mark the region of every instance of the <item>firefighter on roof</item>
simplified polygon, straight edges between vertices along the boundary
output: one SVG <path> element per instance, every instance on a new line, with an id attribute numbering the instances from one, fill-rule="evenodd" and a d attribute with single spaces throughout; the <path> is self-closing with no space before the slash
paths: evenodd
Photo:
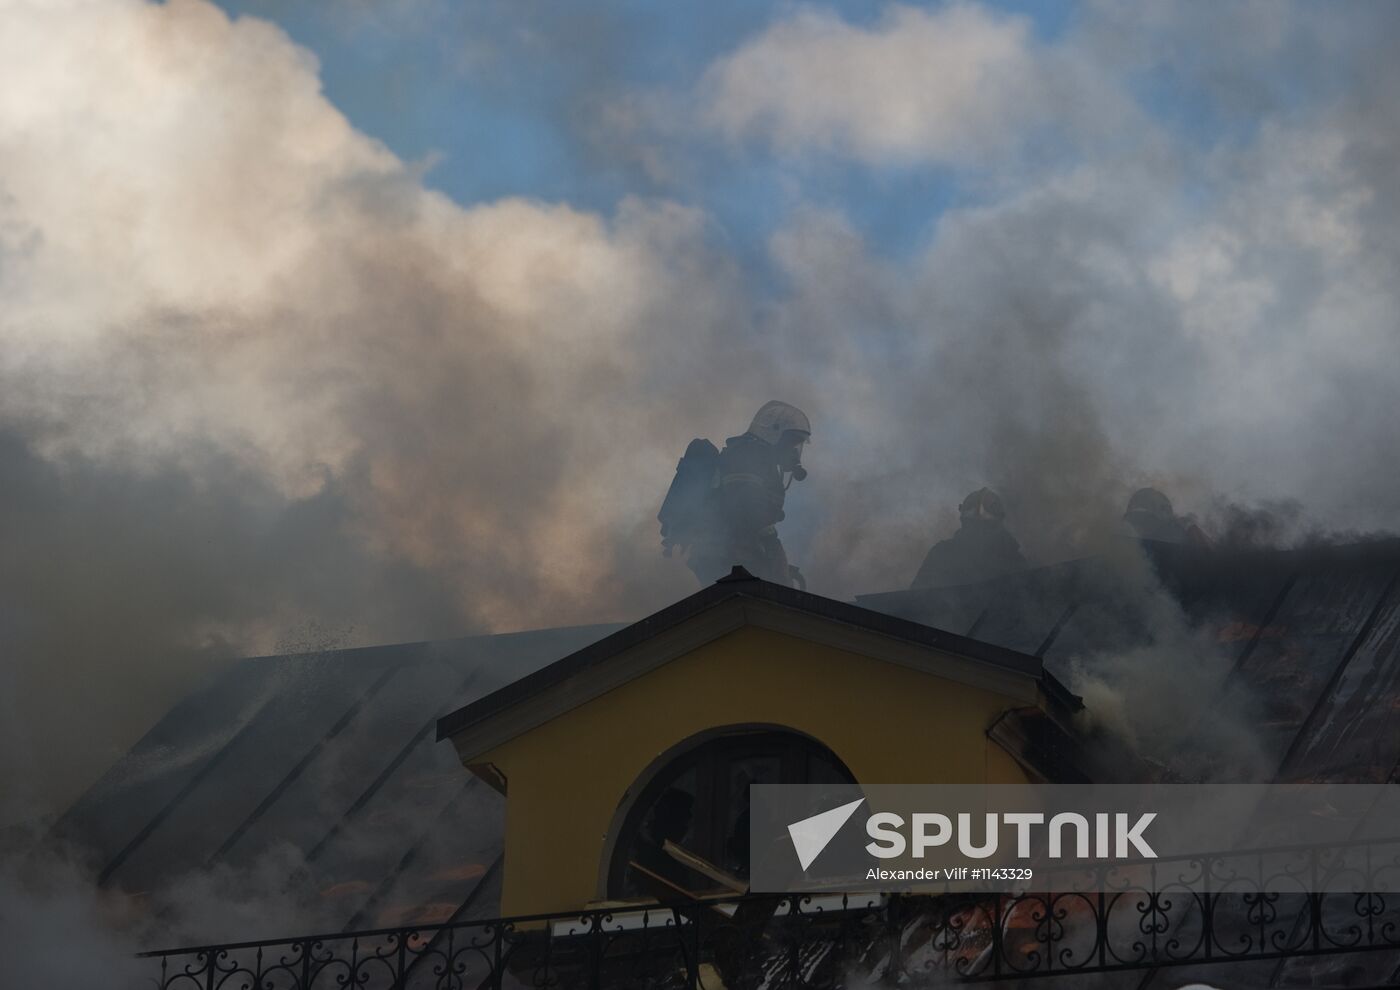
<path id="1" fill-rule="evenodd" d="M 1027 567 L 1017 541 L 1004 526 L 1005 511 L 1000 497 L 991 488 L 983 488 L 968 495 L 959 506 L 960 528 L 951 538 L 940 541 L 930 549 L 911 586 L 916 588 L 975 583 Z"/>
<path id="2" fill-rule="evenodd" d="M 1178 517 L 1168 497 L 1156 488 L 1141 488 L 1131 496 L 1123 518 L 1139 539 L 1170 543 L 1185 544 L 1202 548 L 1210 547 L 1210 540 L 1190 516 Z"/>
<path id="3" fill-rule="evenodd" d="M 801 462 L 802 449 L 810 437 L 810 421 L 802 411 L 787 403 L 772 400 L 759 409 L 744 434 L 727 439 L 721 452 L 709 440 L 693 440 L 677 467 L 676 474 L 658 517 L 666 555 L 678 546 L 686 552 L 686 563 L 704 585 L 727 575 L 735 564 L 742 566 L 756 577 L 786 585 L 803 584 L 799 571 L 789 564 L 775 527 L 784 517 L 785 492 L 790 483 L 807 477 Z"/>

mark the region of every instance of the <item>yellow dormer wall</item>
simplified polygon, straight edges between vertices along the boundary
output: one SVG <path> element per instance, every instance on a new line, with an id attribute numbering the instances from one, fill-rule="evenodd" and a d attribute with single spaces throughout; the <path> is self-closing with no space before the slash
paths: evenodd
<path id="1" fill-rule="evenodd" d="M 659 755 L 697 734 L 728 724 L 781 725 L 811 736 L 833 750 L 861 784 L 934 783 L 1027 784 L 1028 777 L 1006 752 L 987 738 L 986 731 L 1001 713 L 1028 701 L 756 626 L 737 629 L 520 735 L 471 762 L 492 765 L 506 778 L 507 796 L 502 912 L 507 915 L 573 911 L 597 899 L 608 830 L 628 790 Z"/>

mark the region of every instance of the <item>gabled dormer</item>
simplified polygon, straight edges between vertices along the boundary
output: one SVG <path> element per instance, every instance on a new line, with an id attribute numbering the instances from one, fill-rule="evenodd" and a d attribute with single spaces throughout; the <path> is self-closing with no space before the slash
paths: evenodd
<path id="1" fill-rule="evenodd" d="M 598 901 L 654 900 L 658 884 L 698 893 L 713 881 L 660 852 L 667 841 L 740 882 L 747 872 L 746 790 L 751 783 L 1016 783 L 1072 777 L 1064 725 L 1080 701 L 1047 673 L 1037 658 L 754 578 L 739 569 L 714 585 L 464 707 L 439 721 L 438 738 L 451 738 L 464 764 L 507 796 L 503 914 L 514 915 L 573 910 Z"/>

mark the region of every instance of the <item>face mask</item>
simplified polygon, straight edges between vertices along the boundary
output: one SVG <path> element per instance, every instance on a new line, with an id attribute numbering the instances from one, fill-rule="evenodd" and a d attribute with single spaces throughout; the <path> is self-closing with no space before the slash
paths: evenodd
<path id="1" fill-rule="evenodd" d="M 778 450 L 778 462 L 780 469 L 786 472 L 791 472 L 796 480 L 802 480 L 806 477 L 806 473 L 801 464 L 801 454 L 805 441 L 792 444 L 783 444 Z"/>

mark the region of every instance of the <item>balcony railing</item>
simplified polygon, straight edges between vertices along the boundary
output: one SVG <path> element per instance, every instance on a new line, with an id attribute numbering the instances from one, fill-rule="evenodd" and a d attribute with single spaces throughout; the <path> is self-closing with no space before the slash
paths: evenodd
<path id="1" fill-rule="evenodd" d="M 1279 851 L 1255 854 L 1258 869 L 1240 870 L 1241 854 L 1154 862 L 1144 875 L 1104 864 L 1080 890 L 1056 893 L 876 895 L 750 895 L 728 901 L 695 901 L 454 923 L 146 952 L 159 990 L 409 990 L 465 990 L 635 988 L 804 990 L 884 983 L 902 985 L 1010 979 L 1162 967 L 1389 951 L 1400 959 L 1400 894 L 1390 893 L 1400 860 L 1376 857 L 1366 849 L 1367 873 L 1357 873 L 1351 892 L 1309 893 L 1307 879 L 1338 865 L 1335 856 L 1320 866 L 1317 853 L 1302 850 L 1281 873 L 1266 875 L 1264 863 L 1279 863 Z M 1395 959 L 1375 958 L 1393 969 Z"/>

